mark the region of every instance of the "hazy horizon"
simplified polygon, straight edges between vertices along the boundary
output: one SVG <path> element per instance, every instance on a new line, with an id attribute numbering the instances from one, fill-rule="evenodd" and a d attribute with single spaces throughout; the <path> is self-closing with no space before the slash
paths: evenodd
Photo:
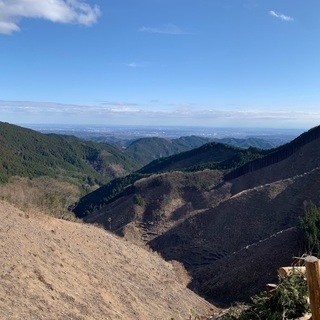
<path id="1" fill-rule="evenodd" d="M 228 128 L 185 126 L 150 126 L 146 125 L 136 126 L 132 125 L 124 126 L 113 125 L 109 126 L 101 125 L 93 125 L 79 124 L 75 125 L 59 124 L 19 124 L 23 127 L 35 130 L 45 134 L 54 133 L 66 135 L 73 135 L 83 139 L 104 141 L 125 140 L 133 140 L 143 138 L 156 138 L 174 139 L 182 137 L 188 137 L 195 136 L 214 139 L 232 138 L 241 139 L 257 138 L 270 140 L 279 142 L 279 144 L 285 143 L 292 140 L 307 130 L 303 129 L 267 128 Z"/>
<path id="2" fill-rule="evenodd" d="M 73 129 L 80 128 L 80 129 L 87 128 L 94 128 L 108 129 L 112 130 L 114 128 L 139 128 L 154 129 L 161 130 L 161 128 L 168 129 L 173 129 L 177 130 L 182 129 L 186 129 L 213 130 L 232 130 L 255 131 L 295 131 L 308 130 L 313 127 L 307 128 L 288 128 L 260 127 L 241 127 L 233 126 L 235 127 L 221 126 L 212 126 L 190 125 L 175 125 L 159 124 L 155 125 L 145 124 L 138 125 L 132 124 L 106 124 L 84 123 L 25 123 L 11 123 L 23 127 L 30 127 L 38 128 L 36 127 L 51 128 L 75 128 Z"/>

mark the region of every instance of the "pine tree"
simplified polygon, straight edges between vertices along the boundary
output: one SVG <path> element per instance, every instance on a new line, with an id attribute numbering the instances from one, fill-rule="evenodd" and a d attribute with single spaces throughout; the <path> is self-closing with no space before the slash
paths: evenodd
<path id="1" fill-rule="evenodd" d="M 306 247 L 307 252 L 316 256 L 320 258 L 320 229 L 319 231 L 320 225 L 320 210 L 313 202 L 309 201 L 306 204 L 305 215 L 299 219 L 299 227 L 303 232 L 305 237 Z"/>

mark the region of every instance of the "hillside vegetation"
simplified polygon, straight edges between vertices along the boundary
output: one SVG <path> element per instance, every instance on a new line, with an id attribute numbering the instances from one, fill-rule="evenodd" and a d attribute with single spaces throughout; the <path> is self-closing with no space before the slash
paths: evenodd
<path id="1" fill-rule="evenodd" d="M 262 151 L 264 150 L 254 148 L 244 149 L 225 144 L 214 142 L 210 142 L 200 147 L 165 158 L 159 159 L 152 162 L 138 171 L 141 173 L 157 173 L 176 170 L 187 170 L 191 171 L 202 170 L 207 168 L 212 169 L 228 170 L 242 165 L 253 159 L 260 158 L 269 151 Z"/>
<path id="2" fill-rule="evenodd" d="M 177 139 L 167 139 L 155 137 L 147 138 L 143 138 L 136 140 L 132 142 L 126 147 L 126 151 L 143 166 L 146 165 L 152 161 L 161 158 L 165 158 L 172 155 L 199 147 L 204 144 L 209 142 L 211 140 L 208 138 L 193 136 L 187 137 L 181 137 Z"/>
<path id="3" fill-rule="evenodd" d="M 163 159 L 157 160 L 138 171 L 142 176 L 128 182 L 123 190 L 104 202 L 102 197 L 109 197 L 111 189 L 106 188 L 89 194 L 83 203 L 80 199 L 77 215 L 82 212 L 85 222 L 102 224 L 106 228 L 136 244 L 149 247 L 158 252 L 167 260 L 178 260 L 185 266 L 192 278 L 190 287 L 212 302 L 229 303 L 236 301 L 247 301 L 251 296 L 264 289 L 266 283 L 276 281 L 276 269 L 282 266 L 291 264 L 293 257 L 304 253 L 304 240 L 298 227 L 300 217 L 304 215 L 305 201 L 310 200 L 316 203 L 320 202 L 320 190 L 318 186 L 320 179 L 320 128 L 316 127 L 291 142 L 279 148 L 267 151 L 257 150 L 253 148 L 241 149 L 215 143 L 209 143 L 197 149 Z"/>
<path id="4" fill-rule="evenodd" d="M 214 139 L 214 141 L 226 144 L 231 145 L 242 148 L 246 148 L 253 147 L 259 149 L 272 149 L 278 147 L 278 146 L 283 144 L 284 142 L 280 143 L 279 141 L 275 141 L 271 139 L 263 139 L 255 137 L 241 138 L 243 139 L 237 138 L 230 138 L 232 137 L 228 138 Z"/>
<path id="5" fill-rule="evenodd" d="M 117 272 L 120 265 L 130 265 L 122 270 L 121 279 L 129 275 L 127 286 L 131 287 L 133 270 L 129 269 L 133 260 L 141 265 L 141 252 L 127 259 L 123 251 L 117 252 L 122 258 L 111 255 L 123 245 L 133 252 L 134 244 L 157 252 L 168 261 L 177 260 L 187 271 L 190 278 L 189 287 L 209 301 L 223 305 L 238 301 L 248 301 L 251 296 L 264 289 L 266 283 L 276 281 L 276 268 L 291 264 L 292 256 L 302 255 L 306 247 L 299 225 L 307 203 L 320 203 L 320 127 L 313 128 L 291 142 L 275 149 L 240 148 L 216 142 L 207 143 L 197 148 L 164 158 L 155 160 L 140 169 L 137 161 L 142 161 L 125 152 L 109 145 L 83 141 L 75 137 L 52 134 L 46 135 L 0 122 L 0 179 L 0 199 L 9 201 L 24 212 L 17 212 L 18 230 L 25 228 L 24 220 L 41 211 L 66 219 L 74 220 L 73 216 L 66 217 L 66 210 L 72 202 L 73 213 L 87 223 L 98 224 L 128 241 L 114 245 L 109 260 L 102 257 L 105 249 L 93 245 L 92 252 L 99 252 L 99 261 L 109 262 L 118 259 Z M 70 300 L 77 309 L 70 317 L 78 318 L 80 310 L 91 310 L 91 302 L 100 300 L 93 289 L 89 290 L 91 297 L 86 305 L 83 299 L 75 296 L 65 288 L 61 290 L 55 287 L 53 280 L 61 278 L 50 269 L 48 272 L 40 262 L 50 258 L 35 255 L 25 265 L 41 265 L 28 273 L 28 279 L 42 282 L 40 286 L 31 281 L 30 286 L 40 290 L 45 286 L 56 300 L 68 308 Z M 102 269 L 104 278 L 116 271 L 107 269 L 82 247 L 98 240 L 90 234 L 86 235 L 87 226 L 82 225 L 78 231 L 68 230 L 73 236 L 61 235 L 59 244 L 73 240 L 72 250 L 83 256 L 87 263 L 80 262 L 72 256 L 72 266 L 81 266 L 78 271 L 90 269 L 91 258 L 95 261 L 93 270 Z M 100 310 L 128 310 L 121 302 L 130 303 L 118 292 L 108 297 L 115 309 L 102 303 Z M 17 210 L 2 203 L 4 218 L 10 230 L 14 227 L 10 215 Z M 93 272 L 78 279 L 78 284 L 87 279 L 100 283 L 104 282 Z M 140 319 L 150 316 L 144 308 L 139 309 L 133 295 L 129 306 L 141 310 Z M 48 311 L 53 303 L 46 300 L 39 308 Z M 112 235 L 106 241 L 96 227 L 93 232 L 110 245 Z M 28 255 L 38 235 L 31 232 L 32 237 Z M 12 242 L 11 236 L 2 227 L 3 237 Z M 127 318 L 140 318 L 128 311 Z M 60 257 L 58 247 L 49 247 Z M 58 231 L 52 227 L 51 232 L 53 238 Z M 163 302 L 166 310 L 174 307 Z M 58 320 L 64 316 L 59 308 Z M 8 290 L 7 282 L 3 282 L 3 289 Z M 64 257 L 66 261 L 71 257 L 67 252 Z M 47 243 L 52 243 L 57 239 L 49 238 Z M 139 291 L 149 293 L 145 286 Z M 146 301 L 144 296 L 139 296 L 139 301 Z M 44 228 L 37 225 L 35 232 Z M 66 277 L 61 282 L 71 282 Z M 88 190 L 95 190 L 82 197 Z M 24 236 L 17 233 L 17 240 Z M 145 283 L 140 277 L 137 283 Z M 31 293 L 28 288 L 24 287 L 25 292 Z M 169 293 L 170 298 L 178 293 Z M 57 260 L 50 260 L 54 266 Z M 186 275 L 181 273 L 186 283 Z M 145 260 L 153 259 L 146 255 Z M 154 263 L 159 263 L 152 260 L 150 269 Z M 67 262 L 62 262 L 64 268 Z"/>
<path id="6" fill-rule="evenodd" d="M 146 178 L 152 174 L 170 171 L 176 171 L 195 172 L 207 169 L 224 171 L 229 171 L 242 165 L 251 159 L 255 159 L 260 157 L 268 151 L 252 148 L 244 149 L 214 142 L 210 142 L 198 148 L 165 158 L 159 159 L 152 162 L 139 170 L 133 174 L 120 178 L 114 180 L 80 199 L 72 211 L 78 216 L 82 218 L 95 210 L 103 208 L 103 206 L 110 203 L 125 194 L 134 193 L 134 188 L 130 187 L 134 182 L 142 178 Z"/>
<path id="7" fill-rule="evenodd" d="M 66 220 L 75 221 L 77 220 L 73 213 L 68 210 L 70 205 L 76 201 L 82 194 L 81 190 L 76 185 L 49 177 L 45 176 L 31 179 L 22 177 L 14 177 L 10 179 L 8 183 L 0 183 L 0 200 L 4 200 L 12 204 L 27 213 L 32 212 L 45 212 L 49 215 Z"/>
<path id="8" fill-rule="evenodd" d="M 74 221 L 74 215 L 69 213 L 68 208 L 82 196 L 115 178 L 124 176 L 140 167 L 133 159 L 114 146 L 81 140 L 75 137 L 55 134 L 44 134 L 28 129 L 6 123 L 0 122 L 0 199 L 9 201 L 23 210 L 45 211 L 54 216 Z"/>
<path id="9" fill-rule="evenodd" d="M 176 154 L 194 149 L 210 142 L 214 142 L 231 145 L 235 147 L 243 148 L 272 149 L 277 147 L 291 140 L 289 137 L 283 138 L 270 137 L 260 138 L 256 137 L 238 138 L 216 138 L 192 135 L 190 136 L 184 136 L 177 138 L 146 137 L 130 140 L 117 139 L 116 137 L 87 137 L 87 139 L 92 139 L 92 141 L 103 142 L 107 142 L 125 150 L 128 153 L 143 166 L 154 160 L 167 157 Z"/>
<path id="10" fill-rule="evenodd" d="M 91 186 L 98 185 L 99 186 L 117 177 L 122 176 L 138 168 L 137 163 L 118 149 L 110 145 L 84 141 L 72 136 L 66 136 L 54 134 L 45 135 L 35 131 L 6 123 L 0 122 L 0 147 L 1 151 L 0 160 L 0 182 L 8 182 L 11 176 L 16 176 L 32 178 L 42 176 L 48 176 L 53 178 L 57 178 L 74 183 L 85 189 Z"/>

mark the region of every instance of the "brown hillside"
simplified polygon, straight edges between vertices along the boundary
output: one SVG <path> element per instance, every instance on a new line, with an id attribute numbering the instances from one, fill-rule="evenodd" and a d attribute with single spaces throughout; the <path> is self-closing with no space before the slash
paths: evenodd
<path id="1" fill-rule="evenodd" d="M 191 314 L 208 315 L 213 312 L 214 307 L 177 282 L 174 267 L 157 256 L 118 238 L 96 227 L 68 222 L 41 215 L 28 215 L 5 202 L 0 202 L 0 242 L 1 246 L 0 257 L 1 265 L 0 288 L 0 319 L 116 319 L 187 319 Z"/>
<path id="2" fill-rule="evenodd" d="M 265 291 L 267 283 L 278 283 L 278 278 L 277 271 L 280 267 L 289 266 L 293 263 L 292 257 L 303 255 L 303 238 L 299 231 L 295 228 L 289 228 L 273 235 L 263 240 L 243 248 L 209 265 L 198 268 L 193 274 L 193 280 L 190 287 L 195 289 L 203 296 L 212 301 L 216 301 L 220 303 L 233 303 L 236 297 L 238 301 L 251 301 L 250 297 L 254 296 L 259 291 Z"/>
<path id="3" fill-rule="evenodd" d="M 297 225 L 297 218 L 303 214 L 305 200 L 311 200 L 318 204 L 320 197 L 319 183 L 320 179 L 320 169 L 316 169 L 308 173 L 293 178 L 279 181 L 242 192 L 222 202 L 218 206 L 199 213 L 191 217 L 150 242 L 150 246 L 162 254 L 167 259 L 175 258 L 191 268 L 210 262 L 209 255 L 214 260 L 224 255 L 237 251 L 246 246 L 264 239 L 277 232 Z"/>
<path id="4" fill-rule="evenodd" d="M 129 240 L 141 245 L 147 245 L 159 253 L 167 260 L 176 260 L 181 261 L 193 279 L 191 286 L 194 290 L 212 301 L 224 302 L 248 300 L 251 294 L 258 292 L 268 282 L 274 281 L 276 276 L 275 269 L 284 264 L 291 264 L 293 255 L 301 254 L 303 250 L 301 234 L 290 232 L 280 233 L 297 226 L 299 217 L 303 214 L 305 201 L 310 200 L 319 206 L 320 200 L 320 139 L 316 137 L 299 144 L 296 149 L 277 162 L 273 158 L 271 164 L 233 179 L 225 181 L 221 173 L 209 170 L 192 173 L 173 172 L 156 175 L 137 181 L 132 189 L 145 200 L 143 205 L 134 204 L 134 195 L 125 196 L 87 217 L 87 221 L 92 223 L 97 222 Z M 255 258 L 261 259 L 265 256 L 264 264 L 256 263 Z M 240 251 L 249 246 L 258 250 Z M 247 253 L 243 256 L 235 256 L 235 252 Z"/>
<path id="5" fill-rule="evenodd" d="M 320 137 L 306 144 L 290 156 L 281 161 L 255 171 L 251 172 L 232 180 L 232 194 L 236 194 L 242 190 L 250 189 L 257 186 L 262 185 L 284 179 L 291 178 L 310 171 L 313 169 L 318 167 L 320 163 Z"/>
<path id="6" fill-rule="evenodd" d="M 209 191 L 217 185 L 222 182 L 222 175 L 219 171 L 206 170 L 201 172 L 189 173 L 175 172 L 156 175 L 138 181 L 134 184 L 135 194 L 140 195 L 144 202 L 142 206 L 135 204 L 133 195 L 124 196 L 117 200 L 96 211 L 85 218 L 85 222 L 102 224 L 107 229 L 127 238 L 135 243 L 144 245 L 150 240 L 163 233 L 200 211 L 205 210 L 215 202 L 219 201 L 225 196 L 223 192 L 221 193 L 222 188 L 213 196 Z"/>
<path id="7" fill-rule="evenodd" d="M 209 171 L 189 174 L 175 173 L 158 175 L 139 181 L 135 184 L 136 190 L 147 202 L 143 208 L 133 204 L 133 195 L 117 200 L 106 211 L 102 210 L 92 216 L 92 221 L 103 222 L 108 228 L 110 219 L 115 220 L 114 231 L 131 241 L 142 245 L 146 243 L 168 260 L 174 259 L 182 262 L 194 279 L 191 285 L 193 289 L 213 301 L 226 302 L 237 300 L 248 300 L 250 296 L 263 288 L 267 282 L 275 281 L 277 267 L 292 263 L 292 256 L 302 253 L 301 240 L 277 242 L 270 236 L 297 225 L 297 218 L 303 214 L 305 200 L 311 200 L 318 204 L 320 197 L 320 190 L 318 186 L 320 179 L 320 169 L 313 169 L 312 171 L 290 178 L 263 185 L 231 195 L 232 182 L 222 183 L 217 174 Z M 266 257 L 265 264 L 258 270 L 265 276 L 253 271 L 257 264 L 250 262 L 251 255 L 246 260 L 238 259 L 231 267 L 238 271 L 216 274 L 217 270 L 222 271 L 225 262 L 233 258 L 232 254 L 248 246 L 260 243 L 262 240 L 267 249 L 261 250 Z M 149 207 L 161 209 L 163 214 L 159 220 L 150 221 Z M 280 252 L 278 259 L 272 253 Z M 212 183 L 209 188 L 205 178 Z M 203 181 L 202 188 L 196 181 Z M 251 270 L 251 277 L 248 277 L 247 270 Z M 241 283 L 242 289 L 236 289 Z"/>
<path id="8" fill-rule="evenodd" d="M 290 265 L 293 254 L 297 255 L 302 252 L 301 242 L 293 241 L 284 242 L 280 245 L 275 242 L 267 243 L 272 240 L 271 236 L 281 231 L 297 225 L 297 218 L 303 214 L 304 208 L 304 202 L 307 198 L 318 204 L 320 197 L 319 183 L 320 179 L 320 169 L 314 169 L 309 173 L 298 176 L 293 179 L 287 179 L 244 191 L 222 202 L 218 206 L 203 212 L 199 213 L 152 240 L 149 244 L 153 249 L 161 253 L 165 259 L 175 259 L 183 263 L 193 277 L 200 278 L 198 270 L 208 266 L 214 266 L 213 270 L 217 270 L 217 265 L 227 260 L 229 256 L 245 247 L 264 241 L 269 249 L 264 251 L 266 258 L 265 263 L 260 269 L 262 273 L 269 274 L 268 282 L 274 281 L 275 273 L 272 277 L 269 270 L 274 271 L 275 264 L 279 267 L 285 262 Z M 218 294 L 217 287 L 222 287 L 218 282 L 212 281 L 207 282 L 207 286 L 212 285 L 210 292 L 215 294 L 210 298 L 221 302 L 249 299 L 252 292 L 257 293 L 265 284 L 265 277 L 260 277 L 258 272 L 252 272 L 251 277 L 248 278 L 247 270 L 249 270 L 247 263 L 255 257 L 249 257 L 247 261 L 241 260 L 233 262 L 237 277 L 225 272 L 219 276 L 220 282 L 230 283 L 232 279 L 237 281 L 235 287 L 240 283 L 254 284 L 249 290 L 229 290 L 227 294 Z M 209 290 L 196 287 L 201 282 L 195 282 L 192 287 L 203 293 Z M 275 250 L 281 256 L 274 262 L 272 257 Z M 209 276 L 202 272 L 202 276 Z M 210 293 L 205 296 L 210 297 Z"/>

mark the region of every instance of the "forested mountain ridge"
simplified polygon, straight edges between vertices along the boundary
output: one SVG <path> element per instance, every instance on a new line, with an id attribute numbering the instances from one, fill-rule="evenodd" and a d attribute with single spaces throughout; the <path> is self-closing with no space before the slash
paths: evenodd
<path id="1" fill-rule="evenodd" d="M 128 145 L 125 150 L 130 154 L 144 166 L 154 160 L 161 158 L 165 158 L 172 155 L 185 151 L 199 147 L 204 144 L 210 141 L 209 138 L 194 136 L 190 136 L 186 137 L 182 137 L 175 139 L 168 139 L 156 137 L 147 138 L 143 138 L 135 140 Z"/>
<path id="2" fill-rule="evenodd" d="M 270 150 L 264 150 L 252 148 L 245 149 L 217 142 L 209 142 L 197 148 L 164 158 L 153 161 L 139 170 L 139 173 L 158 173 L 176 170 L 194 171 L 206 169 L 210 169 L 229 170 L 235 167 L 237 167 L 253 159 L 260 158 Z"/>
<path id="3" fill-rule="evenodd" d="M 225 173 L 227 173 L 226 178 L 235 173 L 237 168 L 241 168 L 247 164 L 260 159 L 264 159 L 265 155 L 275 152 L 278 149 L 264 150 L 251 147 L 247 148 L 243 148 L 237 147 L 223 143 L 215 142 L 209 142 L 197 148 L 155 160 L 138 170 L 136 173 L 123 178 L 119 178 L 110 182 L 99 189 L 89 194 L 82 198 L 74 209 L 74 213 L 79 217 L 83 217 L 98 208 L 102 208 L 104 205 L 113 201 L 120 197 L 124 193 L 133 192 L 134 189 L 128 187 L 140 178 L 146 177 L 152 174 L 173 171 L 185 171 L 194 172 L 207 169 L 216 170 L 220 170 Z M 155 139 L 149 139 L 153 143 Z"/>
<path id="4" fill-rule="evenodd" d="M 214 142 L 245 149 L 250 147 L 258 149 L 272 149 L 279 146 L 279 143 L 265 139 L 252 137 L 244 138 L 215 138 L 192 135 L 190 136 L 184 136 L 173 139 L 169 139 L 157 137 L 147 137 L 138 139 L 124 144 L 125 150 L 130 154 L 144 166 L 155 160 L 168 157 L 180 153 L 198 148 L 210 142 Z"/>
<path id="5" fill-rule="evenodd" d="M 31 178 L 42 176 L 48 176 L 56 178 L 76 179 L 78 184 L 91 185 L 101 185 L 115 178 L 129 173 L 138 168 L 139 166 L 132 158 L 113 146 L 105 144 L 101 144 L 88 141 L 84 141 L 72 136 L 68 136 L 53 134 L 44 134 L 28 129 L 6 123 L 0 122 L 0 181 L 7 182 L 11 176 L 18 176 Z"/>
<path id="6" fill-rule="evenodd" d="M 73 211 L 77 216 L 82 218 L 97 209 L 101 209 L 105 205 L 115 200 L 125 194 L 134 192 L 134 188 L 130 187 L 136 181 L 142 178 L 146 178 L 152 174 L 170 171 L 177 171 L 194 172 L 201 171 L 205 169 L 220 170 L 224 172 L 240 166 L 252 159 L 260 158 L 269 151 L 252 148 L 244 149 L 215 142 L 210 142 L 198 148 L 167 157 L 156 160 L 145 166 L 134 173 L 125 177 L 121 177 L 110 182 L 98 189 L 80 199 Z"/>

